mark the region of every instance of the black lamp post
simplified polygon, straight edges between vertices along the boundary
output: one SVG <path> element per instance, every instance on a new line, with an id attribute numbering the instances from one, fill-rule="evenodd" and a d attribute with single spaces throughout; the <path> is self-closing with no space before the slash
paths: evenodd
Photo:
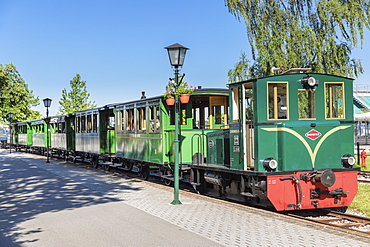
<path id="1" fill-rule="evenodd" d="M 49 158 L 49 145 L 50 147 L 49 142 L 49 124 L 50 120 L 48 118 L 49 114 L 49 110 L 48 110 L 51 105 L 52 100 L 50 98 L 47 98 L 43 99 L 44 106 L 46 107 L 46 119 L 47 125 L 46 136 L 47 134 L 46 138 L 47 154 L 47 159 L 46 163 L 50 163 Z"/>
<path id="2" fill-rule="evenodd" d="M 179 97 L 175 94 L 175 136 L 174 145 L 175 151 L 174 156 L 175 154 L 174 167 L 174 200 L 170 203 L 175 205 L 177 204 L 181 204 L 181 201 L 179 199 L 179 170 L 180 150 L 179 146 L 180 142 L 179 137 L 179 109 L 180 105 L 179 101 Z M 182 67 L 185 57 L 186 51 L 190 48 L 187 48 L 177 43 L 174 44 L 164 48 L 167 49 L 171 66 L 175 67 L 174 68 L 175 74 L 175 82 L 174 86 L 176 91 L 179 85 L 179 67 Z"/>
<path id="3" fill-rule="evenodd" d="M 11 122 L 12 124 L 13 113 L 8 113 L 7 116 L 8 119 L 10 124 L 9 129 L 10 133 L 9 131 L 10 137 L 10 147 L 9 149 L 11 154 L 12 142 L 12 129 Z"/>

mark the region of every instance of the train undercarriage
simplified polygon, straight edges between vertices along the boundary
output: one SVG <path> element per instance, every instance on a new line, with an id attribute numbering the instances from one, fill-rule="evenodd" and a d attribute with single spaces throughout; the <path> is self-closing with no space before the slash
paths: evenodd
<path id="1" fill-rule="evenodd" d="M 316 170 L 285 172 L 265 172 L 243 171 L 214 166 L 191 166 L 191 175 L 190 182 L 199 193 L 211 194 L 222 198 L 234 200 L 253 205 L 269 208 L 274 208 L 278 211 L 293 210 L 328 208 L 339 208 L 349 206 L 357 192 L 357 168 Z"/>
<path id="2" fill-rule="evenodd" d="M 252 205 L 269 208 L 274 208 L 278 211 L 326 208 L 343 207 L 349 206 L 357 192 L 357 178 L 358 168 L 344 168 L 320 170 L 273 172 L 264 172 L 246 171 L 231 169 L 223 166 L 202 164 L 203 165 L 194 165 L 180 164 L 180 180 L 183 182 L 189 182 L 198 193 L 204 194 L 208 194 L 227 199 L 233 200 Z M 76 162 L 78 161 L 90 163 L 92 167 L 97 168 L 100 166 L 109 171 L 112 167 L 127 171 L 131 171 L 139 173 L 142 179 L 148 180 L 150 176 L 155 176 L 161 178 L 166 185 L 172 185 L 174 180 L 173 171 L 174 167 L 173 164 L 157 164 L 131 159 L 121 158 L 111 154 L 98 154 L 65 150 L 56 148 L 49 148 L 49 157 L 61 158 L 68 161 Z M 11 145 L 14 150 L 44 155 L 47 156 L 47 148 L 23 145 Z"/>

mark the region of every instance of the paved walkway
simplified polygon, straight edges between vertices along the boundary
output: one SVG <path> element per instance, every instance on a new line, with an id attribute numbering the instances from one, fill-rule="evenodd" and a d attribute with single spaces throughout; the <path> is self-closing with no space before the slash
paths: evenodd
<path id="1" fill-rule="evenodd" d="M 209 199 L 180 193 L 181 205 L 170 205 L 173 198 L 173 189 L 151 184 L 140 180 L 119 176 L 99 170 L 90 169 L 54 160 L 47 164 L 44 157 L 21 153 L 9 154 L 7 150 L 0 150 L 0 246 L 337 246 L 369 246 L 370 240 L 358 237 L 321 226 L 314 226 L 279 215 L 271 215 L 259 209 L 235 207 Z"/>

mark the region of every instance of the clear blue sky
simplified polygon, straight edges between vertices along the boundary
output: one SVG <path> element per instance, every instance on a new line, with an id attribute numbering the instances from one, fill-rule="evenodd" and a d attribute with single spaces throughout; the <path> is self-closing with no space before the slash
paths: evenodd
<path id="1" fill-rule="evenodd" d="M 69 81 L 78 73 L 87 83 L 87 88 L 91 95 L 90 100 L 95 101 L 100 107 L 110 103 L 139 99 L 143 90 L 149 97 L 162 94 L 169 77 L 173 77 L 173 71 L 170 66 L 165 46 L 178 43 L 190 48 L 186 56 L 184 65 L 181 72 L 186 74 L 185 79 L 190 85 L 208 87 L 225 87 L 227 83 L 227 73 L 237 61 L 242 51 L 248 53 L 249 49 L 244 24 L 237 21 L 228 11 L 223 0 L 146 0 L 142 1 L 128 0 L 108 0 L 104 1 L 92 0 L 0 0 L 0 64 L 13 63 L 36 96 L 53 99 L 50 115 L 56 115 L 59 105 L 62 89 L 70 90 Z M 365 46 L 369 43 L 370 35 L 367 31 L 363 50 L 354 52 L 354 56 L 362 60 L 366 72 L 358 79 L 357 83 L 366 84 L 370 75 L 370 49 Z M 45 115 L 45 110 L 42 103 L 35 109 Z"/>

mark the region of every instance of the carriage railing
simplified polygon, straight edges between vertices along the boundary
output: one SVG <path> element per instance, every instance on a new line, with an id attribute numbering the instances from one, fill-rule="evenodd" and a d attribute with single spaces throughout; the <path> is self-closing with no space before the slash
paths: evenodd
<path id="1" fill-rule="evenodd" d="M 194 134 L 191 139 L 191 149 L 192 159 L 192 163 L 198 165 L 204 164 L 204 142 L 206 138 L 206 136 L 203 132 L 202 134 Z"/>

